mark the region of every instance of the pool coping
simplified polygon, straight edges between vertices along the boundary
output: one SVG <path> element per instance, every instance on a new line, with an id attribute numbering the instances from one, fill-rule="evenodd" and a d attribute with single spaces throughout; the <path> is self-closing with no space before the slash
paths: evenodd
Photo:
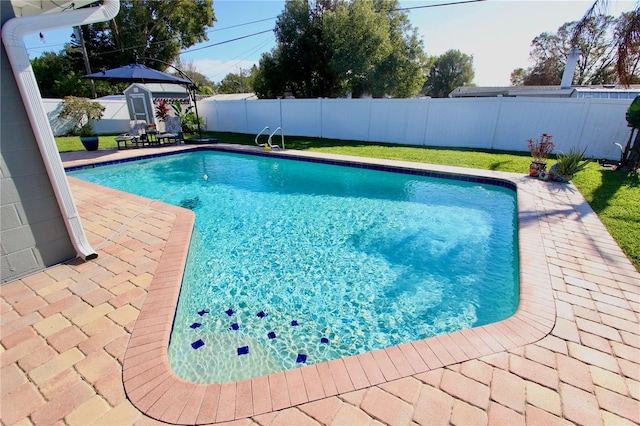
<path id="1" fill-rule="evenodd" d="M 168 345 L 193 226 L 193 212 L 173 206 L 166 206 L 178 217 L 172 231 L 134 328 L 123 361 L 123 380 L 125 391 L 131 403 L 148 416 L 164 422 L 182 424 L 206 424 L 246 418 L 365 388 L 536 342 L 550 333 L 555 323 L 556 314 L 550 275 L 544 248 L 535 200 L 537 180 L 516 174 L 405 162 L 286 150 L 266 153 L 257 151 L 255 147 L 218 145 L 185 149 L 191 151 L 207 149 L 241 152 L 303 159 L 320 158 L 327 161 L 360 163 L 367 165 L 487 178 L 512 182 L 517 189 L 519 234 L 520 302 L 517 312 L 511 317 L 500 322 L 349 357 L 233 383 L 205 385 L 188 382 L 173 374 L 168 361 Z"/>

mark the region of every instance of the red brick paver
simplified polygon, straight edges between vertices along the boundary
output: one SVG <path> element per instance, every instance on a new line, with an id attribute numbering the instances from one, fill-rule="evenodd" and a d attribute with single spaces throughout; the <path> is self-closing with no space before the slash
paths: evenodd
<path id="1" fill-rule="evenodd" d="M 71 179 L 73 193 L 89 239 L 101 256 L 92 261 L 59 265 L 0 287 L 1 424 L 156 424 L 155 419 L 178 424 L 228 422 L 235 424 L 572 424 L 640 424 L 640 277 L 574 186 L 539 182 L 520 176 L 478 171 L 482 175 L 509 179 L 517 183 L 520 214 L 521 306 L 516 317 L 498 324 L 296 370 L 223 386 L 192 385 L 174 377 L 166 365 L 166 344 L 172 316 L 155 307 L 174 308 L 194 217 L 189 211 Z M 110 153 L 100 152 L 101 160 L 160 151 L 142 149 Z M 424 167 L 443 172 L 470 172 L 448 168 L 394 162 L 403 167 Z"/>

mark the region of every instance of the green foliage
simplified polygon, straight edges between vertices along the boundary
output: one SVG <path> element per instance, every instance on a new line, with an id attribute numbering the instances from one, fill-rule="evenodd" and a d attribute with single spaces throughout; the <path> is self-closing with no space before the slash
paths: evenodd
<path id="1" fill-rule="evenodd" d="M 567 154 L 562 153 L 557 156 L 558 161 L 556 170 L 558 174 L 568 180 L 574 177 L 579 172 L 585 169 L 589 163 L 589 160 L 585 160 L 584 155 L 586 151 L 586 147 L 582 152 L 575 148 L 570 148 Z"/>
<path id="2" fill-rule="evenodd" d="M 579 174 L 573 179 L 573 183 L 584 197 L 629 259 L 633 262 L 637 270 L 640 271 L 640 175 L 602 167 L 595 162 L 591 162 L 584 171 Z"/>
<path id="3" fill-rule="evenodd" d="M 58 150 L 58 152 L 62 153 L 66 152 L 85 151 L 83 144 L 81 143 L 79 135 L 75 136 L 68 136 L 56 137 L 55 139 Z M 120 135 L 100 135 L 100 150 L 113 149 L 117 149 L 117 143 L 114 139 Z"/>
<path id="4" fill-rule="evenodd" d="M 150 57 L 172 64 L 179 56 L 180 49 L 185 49 L 199 42 L 208 40 L 206 28 L 212 26 L 215 19 L 212 0 L 121 0 L 121 8 L 116 18 L 108 22 L 102 22 L 83 27 L 79 35 L 84 39 L 91 67 L 94 71 L 113 68 L 135 62 L 136 57 Z M 31 61 L 42 96 L 60 98 L 69 95 L 90 97 L 89 81 L 77 77 L 87 74 L 84 64 L 79 41 L 74 33 L 71 41 L 58 53 L 49 52 Z M 98 96 L 121 93 L 129 84 L 123 83 L 94 82 Z M 164 65 L 151 60 L 147 65 L 153 68 L 164 70 Z"/>
<path id="5" fill-rule="evenodd" d="M 93 134 L 93 129 L 88 120 L 98 120 L 102 118 L 105 107 L 99 103 L 90 100 L 86 98 L 71 96 L 66 96 L 61 105 L 61 109 L 58 117 L 62 119 L 69 119 L 73 124 L 73 128 L 72 133 L 84 136 L 89 136 Z"/>
<path id="6" fill-rule="evenodd" d="M 148 0 L 121 0 L 121 7 L 117 17 L 102 28 L 101 34 L 109 40 L 112 66 L 124 65 L 135 61 L 136 56 L 154 58 L 165 62 L 172 63 L 178 58 L 180 49 L 185 49 L 199 42 L 208 40 L 205 28 L 213 26 L 215 19 L 212 0 L 166 0 L 162 1 Z M 159 63 L 149 62 L 148 67 L 159 68 Z"/>
<path id="7" fill-rule="evenodd" d="M 517 68 L 511 72 L 510 79 L 510 84 L 513 86 L 519 86 L 524 85 L 524 79 L 526 75 L 526 70 L 522 68 Z"/>
<path id="8" fill-rule="evenodd" d="M 182 105 L 178 101 L 174 101 L 172 108 L 175 116 L 179 117 L 181 121 L 182 129 L 183 133 L 188 134 L 194 134 L 198 132 L 198 118 L 193 111 L 193 105 L 183 109 Z M 200 128 L 204 127 L 204 123 L 202 117 L 200 117 Z"/>
<path id="9" fill-rule="evenodd" d="M 626 118 L 629 127 L 634 128 L 640 128 L 640 95 L 633 100 L 628 109 L 626 113 Z"/>
<path id="10" fill-rule="evenodd" d="M 310 3 L 305 0 L 293 0 L 286 3 L 284 12 L 278 17 L 276 28 L 277 47 L 270 53 L 264 54 L 260 62 L 260 71 L 254 81 L 254 91 L 262 98 L 274 98 L 289 93 L 298 98 L 329 97 L 340 97 L 351 93 L 354 98 L 362 95 L 403 97 L 416 96 L 424 79 L 425 59 L 420 40 L 404 12 L 398 11 L 399 5 L 398 0 L 339 0 Z"/>
<path id="11" fill-rule="evenodd" d="M 182 121 L 182 125 L 183 133 L 188 134 L 194 134 L 198 133 L 198 119 L 194 112 L 189 112 L 184 115 L 184 119 Z M 203 117 L 199 117 L 200 121 L 200 128 L 204 127 Z"/>
<path id="12" fill-rule="evenodd" d="M 193 108 L 192 104 L 186 108 L 183 108 L 182 104 L 176 100 L 175 99 L 171 106 L 175 116 L 180 117 L 181 121 Z"/>
<path id="13" fill-rule="evenodd" d="M 197 92 L 202 95 L 214 95 L 215 93 L 215 91 L 213 87 L 211 86 L 198 86 L 198 88 Z"/>
<path id="14" fill-rule="evenodd" d="M 238 73 L 230 73 L 225 76 L 218 86 L 218 92 L 222 94 L 243 93 L 248 93 L 252 92 L 255 78 L 258 71 L 257 67 L 254 65 L 250 70 L 240 69 Z"/>
<path id="15" fill-rule="evenodd" d="M 423 87 L 422 92 L 427 95 L 436 98 L 443 98 L 448 97 L 451 92 L 458 87 L 467 85 L 471 85 L 474 77 L 473 62 L 473 56 L 468 55 L 463 53 L 458 50 L 449 50 L 442 55 L 434 58 L 433 57 L 429 76 Z"/>
<path id="16" fill-rule="evenodd" d="M 581 25 L 582 30 L 574 39 L 575 46 L 580 48 L 581 52 L 573 78 L 573 84 L 579 85 L 604 84 L 617 82 L 615 63 L 619 29 L 626 21 L 625 14 L 617 19 L 604 15 L 588 17 Z M 533 39 L 530 58 L 534 65 L 525 71 L 523 76 L 516 83 L 520 82 L 525 85 L 556 85 L 560 84 L 566 61 L 567 55 L 572 45 L 572 39 L 579 22 L 569 22 L 562 25 L 555 33 L 544 32 Z"/>

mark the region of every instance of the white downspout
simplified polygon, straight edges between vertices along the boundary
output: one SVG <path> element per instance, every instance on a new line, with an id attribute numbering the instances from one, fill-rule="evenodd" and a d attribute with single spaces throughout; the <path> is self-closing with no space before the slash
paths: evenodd
<path id="1" fill-rule="evenodd" d="M 61 28 L 83 25 L 110 20 L 118 14 L 120 6 L 119 0 L 104 0 L 102 6 L 64 12 L 11 18 L 2 26 L 2 39 L 31 125 L 68 232 L 78 256 L 86 260 L 96 258 L 97 254 L 87 241 L 56 145 L 52 130 L 49 123 L 40 93 L 26 50 L 23 39 L 28 34 Z"/>

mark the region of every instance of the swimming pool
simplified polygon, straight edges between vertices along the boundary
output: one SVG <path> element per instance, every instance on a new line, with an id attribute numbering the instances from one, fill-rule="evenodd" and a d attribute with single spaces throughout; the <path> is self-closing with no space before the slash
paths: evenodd
<path id="1" fill-rule="evenodd" d="M 512 190 L 474 182 L 446 181 L 425 177 L 280 159 L 211 152 L 201 152 L 73 173 L 79 178 L 194 209 L 196 213 L 196 227 L 169 351 L 175 373 L 189 380 L 204 383 L 231 381 L 350 355 L 505 319 L 516 311 L 518 298 L 515 194 Z M 192 281 L 206 283 L 201 289 L 191 286 Z M 211 247 L 209 256 L 201 249 L 205 244 Z"/>

